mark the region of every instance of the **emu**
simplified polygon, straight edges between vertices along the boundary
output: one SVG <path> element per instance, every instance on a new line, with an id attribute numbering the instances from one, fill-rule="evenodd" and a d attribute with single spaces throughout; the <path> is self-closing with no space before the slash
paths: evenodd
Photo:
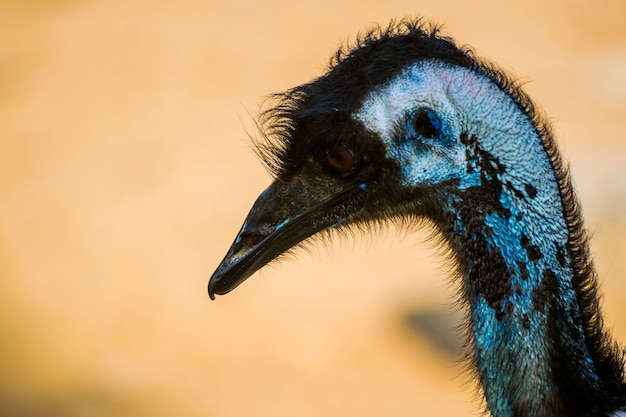
<path id="1" fill-rule="evenodd" d="M 448 249 L 456 268 L 461 302 L 467 306 L 469 357 L 479 383 L 487 410 L 493 417 L 534 416 L 626 416 L 626 385 L 624 377 L 624 352 L 606 331 L 600 309 L 597 281 L 579 204 L 549 125 L 522 88 L 494 64 L 477 57 L 469 47 L 460 47 L 433 25 L 425 25 L 418 19 L 377 27 L 358 37 L 354 47 L 342 47 L 331 60 L 327 74 L 273 97 L 272 106 L 260 113 L 259 126 L 262 135 L 255 140 L 255 149 L 274 177 L 274 181 L 257 199 L 229 251 L 209 281 L 210 298 L 228 293 L 266 264 L 317 232 L 396 220 L 412 223 L 427 219 Z"/>

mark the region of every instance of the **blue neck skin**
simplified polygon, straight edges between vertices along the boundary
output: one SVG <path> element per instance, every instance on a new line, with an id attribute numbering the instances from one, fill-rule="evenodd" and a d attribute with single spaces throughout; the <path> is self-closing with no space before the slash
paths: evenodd
<path id="1" fill-rule="evenodd" d="M 466 298 L 469 304 L 471 331 L 473 335 L 474 359 L 488 406 L 494 416 L 543 415 L 549 411 L 562 409 L 553 381 L 564 377 L 554 374 L 555 355 L 566 357 L 578 365 L 577 375 L 567 377 L 594 390 L 600 389 L 601 385 L 585 343 L 576 295 L 572 285 L 572 270 L 567 248 L 567 228 L 563 215 L 555 216 L 563 208 L 552 206 L 548 213 L 537 199 L 544 198 L 558 205 L 560 201 L 556 185 L 536 187 L 527 183 L 523 186 L 507 175 L 507 170 L 498 160 L 482 149 L 473 137 L 463 136 L 470 155 L 466 183 L 475 185 L 455 189 L 447 195 L 447 210 L 450 216 L 449 229 L 444 231 L 458 255 Z"/>
<path id="2" fill-rule="evenodd" d="M 431 214 L 456 255 L 463 283 L 462 292 L 469 307 L 470 328 L 473 338 L 473 357 L 489 411 L 496 417 L 568 415 L 565 390 L 574 385 L 576 393 L 590 393 L 594 398 L 602 386 L 586 343 L 577 295 L 572 281 L 574 274 L 569 245 L 569 233 L 556 172 L 540 133 L 520 104 L 491 78 L 480 71 L 458 67 L 434 60 L 414 63 L 368 96 L 352 116 L 385 142 L 388 156 L 401 167 L 401 186 L 424 191 L 416 211 L 431 199 L 437 200 Z M 437 119 L 437 135 L 419 136 L 411 128 L 412 117 L 421 108 Z"/>

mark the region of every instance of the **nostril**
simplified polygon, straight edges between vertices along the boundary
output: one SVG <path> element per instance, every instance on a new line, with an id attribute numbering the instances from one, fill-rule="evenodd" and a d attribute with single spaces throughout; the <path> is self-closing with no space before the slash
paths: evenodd
<path id="1" fill-rule="evenodd" d="M 266 236 L 262 234 L 251 232 L 242 232 L 237 238 L 235 242 L 234 249 L 234 253 L 238 253 L 241 249 L 246 248 L 250 248 L 255 246 L 263 240 Z"/>

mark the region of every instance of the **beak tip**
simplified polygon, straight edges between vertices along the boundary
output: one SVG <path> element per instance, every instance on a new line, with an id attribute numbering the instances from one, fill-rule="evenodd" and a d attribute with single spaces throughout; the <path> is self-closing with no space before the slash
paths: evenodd
<path id="1" fill-rule="evenodd" d="M 208 287 L 208 294 L 211 300 L 215 300 L 216 298 L 216 293 L 217 295 L 220 292 L 216 291 L 216 280 L 214 276 L 209 280 Z"/>
<path id="2" fill-rule="evenodd" d="M 210 279 L 208 285 L 208 294 L 211 300 L 215 300 L 217 295 L 224 295 L 228 293 L 237 286 L 239 282 L 233 283 L 230 279 L 226 279 L 219 268 Z"/>

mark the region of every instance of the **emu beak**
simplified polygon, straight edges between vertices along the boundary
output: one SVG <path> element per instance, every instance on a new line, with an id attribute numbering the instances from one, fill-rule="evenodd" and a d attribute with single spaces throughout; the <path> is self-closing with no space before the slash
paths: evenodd
<path id="1" fill-rule="evenodd" d="M 355 213 L 355 205 L 345 205 L 348 200 L 366 188 L 363 184 L 342 185 L 317 178 L 315 186 L 301 178 L 297 177 L 286 183 L 275 181 L 258 197 L 228 252 L 210 279 L 208 289 L 210 298 L 215 300 L 215 294 L 223 295 L 231 291 L 252 275 L 256 271 L 295 245 L 312 235 L 326 228 L 336 226 L 346 220 L 347 215 Z"/>

